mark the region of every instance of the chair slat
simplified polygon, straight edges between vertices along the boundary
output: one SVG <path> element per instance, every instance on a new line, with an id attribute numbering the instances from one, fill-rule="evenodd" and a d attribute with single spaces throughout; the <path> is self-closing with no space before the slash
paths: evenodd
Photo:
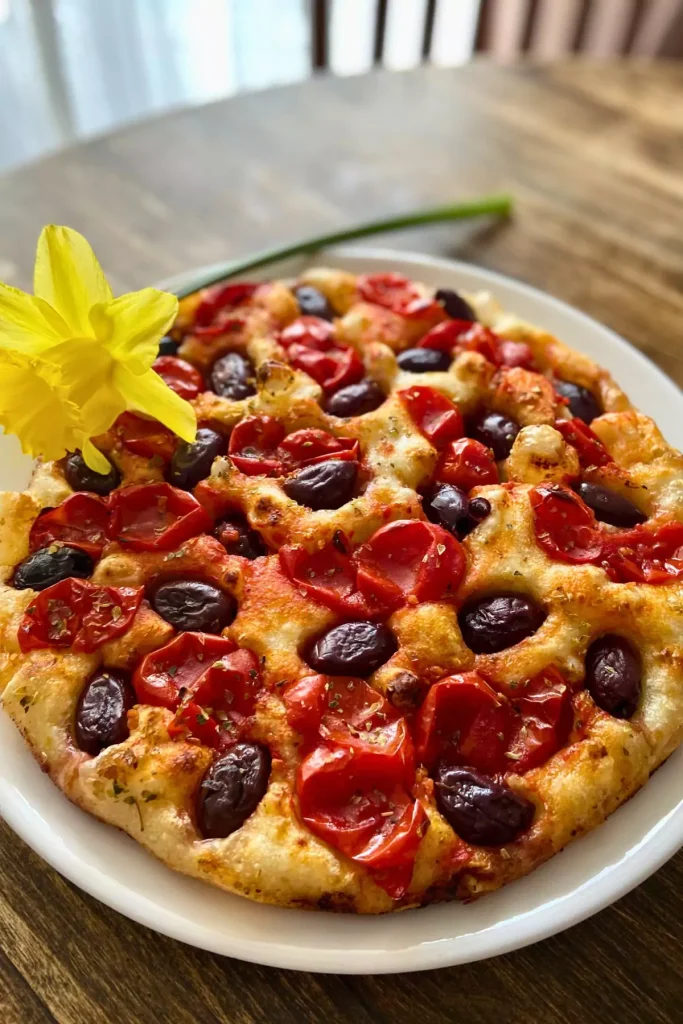
<path id="1" fill-rule="evenodd" d="M 376 7 L 375 30 L 373 56 L 375 64 L 381 64 L 383 56 L 386 31 L 387 14 L 388 0 L 376 0 Z"/>
<path id="2" fill-rule="evenodd" d="M 431 54 L 432 43 L 434 31 L 434 26 L 436 18 L 436 0 L 427 0 L 427 5 L 425 13 L 425 18 L 422 45 L 422 60 L 428 60 Z"/>

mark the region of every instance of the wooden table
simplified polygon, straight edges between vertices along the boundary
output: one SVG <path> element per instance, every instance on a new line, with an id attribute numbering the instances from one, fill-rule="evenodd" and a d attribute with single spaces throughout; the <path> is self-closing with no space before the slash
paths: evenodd
<path id="1" fill-rule="evenodd" d="M 24 287 L 30 283 L 35 241 L 43 223 L 54 221 L 81 229 L 93 243 L 116 289 L 142 286 L 174 272 L 373 216 L 490 191 L 511 190 L 516 198 L 516 217 L 506 225 L 467 224 L 393 236 L 387 244 L 460 257 L 516 276 L 561 297 L 616 329 L 683 383 L 683 66 L 563 64 L 548 68 L 499 69 L 480 64 L 457 70 L 425 70 L 313 82 L 172 114 L 73 149 L 0 180 L 0 278 Z M 507 1024 L 582 1024 L 586 1021 L 654 1024 L 681 1020 L 683 995 L 679 950 L 683 937 L 683 854 L 613 907 L 559 937 L 493 961 L 423 974 L 368 978 L 302 975 L 252 966 L 196 950 L 148 931 L 92 900 L 47 867 L 4 826 L 0 854 L 0 1020 L 5 1024 L 124 1024 L 209 1024 L 213 1022 L 353 1022 Z"/>

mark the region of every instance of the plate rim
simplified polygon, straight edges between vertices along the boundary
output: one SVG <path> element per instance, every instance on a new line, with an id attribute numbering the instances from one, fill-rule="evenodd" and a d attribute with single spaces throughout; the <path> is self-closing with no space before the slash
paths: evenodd
<path id="1" fill-rule="evenodd" d="M 41 825 L 32 828 L 25 807 L 8 793 L 0 752 L 0 813 L 10 827 L 47 863 L 74 884 L 119 913 L 152 930 L 209 951 L 268 966 L 319 973 L 354 974 L 386 974 L 434 969 L 487 959 L 539 942 L 588 918 L 632 890 L 662 866 L 683 844 L 683 792 L 679 789 L 679 799 L 618 862 L 589 877 L 583 884 L 560 898 L 556 913 L 551 912 L 555 902 L 543 903 L 520 915 L 517 931 L 508 927 L 502 935 L 481 936 L 472 957 L 462 948 L 464 935 L 445 935 L 406 949 L 306 949 L 271 940 L 247 941 L 181 918 L 165 907 L 166 916 L 160 920 L 158 905 L 131 892 L 119 881 L 87 864 L 54 834 L 49 824 L 40 817 Z M 539 302 L 547 303 L 621 347 L 626 346 L 661 390 L 665 390 L 672 400 L 681 398 L 680 389 L 654 362 L 610 328 L 558 298 L 513 277 L 464 261 L 381 247 L 343 246 L 289 259 L 248 275 L 257 279 L 284 272 L 280 268 L 349 261 L 401 264 L 416 277 L 424 267 L 476 276 L 489 283 L 494 295 L 496 287 L 512 288 Z M 158 285 L 169 290 L 183 287 L 183 283 L 213 273 L 218 263 L 169 277 Z M 607 869 L 604 888 L 597 886 L 596 879 Z M 59 801 L 66 799 L 59 789 L 48 779 Z M 619 814 L 633 804 L 637 796 L 614 813 Z M 431 908 L 402 912 L 428 914 Z M 3 712 L 3 723 L 17 729 Z M 159 861 L 158 868 L 166 872 L 173 871 Z M 356 923 L 375 919 L 355 916 Z M 283 916 L 298 912 L 279 908 Z M 564 856 L 571 856 L 572 843 Z M 138 846 L 145 856 L 153 856 Z"/>

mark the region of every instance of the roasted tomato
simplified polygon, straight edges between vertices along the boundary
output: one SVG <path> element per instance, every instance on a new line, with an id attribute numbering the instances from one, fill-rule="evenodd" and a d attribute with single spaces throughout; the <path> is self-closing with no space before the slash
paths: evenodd
<path id="1" fill-rule="evenodd" d="M 220 313 L 229 312 L 245 303 L 251 298 L 258 287 L 255 283 L 235 283 L 219 284 L 203 290 L 201 301 L 194 313 L 194 324 L 200 328 L 208 327 Z"/>
<path id="2" fill-rule="evenodd" d="M 63 501 L 60 505 L 41 514 L 33 523 L 29 537 L 29 547 L 31 552 L 55 543 L 60 543 L 81 549 L 96 558 L 100 556 L 104 547 L 109 539 L 110 514 L 108 502 L 104 499 L 87 493 L 75 493 Z"/>
<path id="3" fill-rule="evenodd" d="M 363 301 L 386 308 L 405 317 L 423 318 L 434 314 L 443 315 L 442 307 L 433 298 L 423 297 L 414 282 L 399 274 L 393 273 L 359 275 L 357 279 L 357 288 L 359 295 Z"/>
<path id="4" fill-rule="evenodd" d="M 201 372 L 187 361 L 174 356 L 159 356 L 154 362 L 152 367 L 165 383 L 182 398 L 189 401 L 197 397 L 204 389 L 204 381 Z"/>
<path id="5" fill-rule="evenodd" d="M 576 449 L 579 459 L 580 465 L 584 468 L 607 465 L 613 461 L 603 443 L 586 423 L 582 419 L 574 418 L 557 420 L 554 425 L 556 430 L 560 432 L 567 443 L 571 445 Z"/>
<path id="6" fill-rule="evenodd" d="M 118 490 L 111 495 L 112 521 L 111 528 L 112 536 L 122 544 L 140 551 L 169 550 L 175 548 L 190 537 L 209 531 L 213 524 L 211 518 L 206 511 L 190 493 L 173 487 L 168 482 L 143 485 L 135 485 Z"/>
<path id="7" fill-rule="evenodd" d="M 167 463 L 172 458 L 177 442 L 176 436 L 169 430 L 157 421 L 131 412 L 125 412 L 118 417 L 113 428 L 114 432 L 121 441 L 125 448 L 134 453 L 149 459 L 158 458 Z"/>
<path id="8" fill-rule="evenodd" d="M 344 538 L 338 535 L 333 543 L 311 553 L 299 546 L 285 546 L 280 549 L 280 559 L 283 570 L 296 586 L 321 603 L 348 616 L 372 618 L 384 615 L 408 602 L 433 601 L 448 599 L 455 594 L 465 571 L 465 557 L 462 547 L 454 537 L 436 525 L 418 520 L 405 520 L 391 523 L 377 531 L 369 541 L 351 554 Z"/>
<path id="9" fill-rule="evenodd" d="M 549 484 L 533 488 L 529 494 L 534 516 L 534 526 L 538 545 L 552 558 L 574 563 L 596 563 L 603 553 L 604 539 L 592 512 L 576 493 L 558 484 Z"/>
<path id="10" fill-rule="evenodd" d="M 463 419 L 456 405 L 435 389 L 427 386 L 417 385 L 398 393 L 399 398 L 417 427 L 430 443 L 439 449 L 451 441 L 462 437 L 464 432 Z"/>
<path id="11" fill-rule="evenodd" d="M 184 631 L 163 647 L 147 655 L 137 668 L 133 678 L 134 687 L 141 703 L 163 706 L 176 712 L 176 717 L 169 731 L 174 737 L 191 735 L 212 747 L 226 746 L 241 739 L 249 727 L 257 701 L 263 690 L 258 659 L 252 651 L 240 648 L 231 640 L 221 636 Z"/>
<path id="12" fill-rule="evenodd" d="M 341 460 L 358 460 L 359 442 L 346 438 L 337 438 L 325 431 L 317 429 L 302 429 L 285 436 L 285 427 L 271 416 L 248 416 L 238 424 L 231 435 L 228 453 L 234 464 L 246 475 L 282 476 L 299 468 L 330 459 Z"/>
<path id="13" fill-rule="evenodd" d="M 143 595 L 143 588 L 97 586 L 81 579 L 68 578 L 42 591 L 27 608 L 18 631 L 19 643 L 22 651 L 53 647 L 89 653 L 95 651 L 104 643 L 122 635 L 130 627 Z"/>
<path id="14" fill-rule="evenodd" d="M 572 726 L 571 692 L 557 669 L 550 667 L 533 679 L 519 686 L 508 696 L 497 691 L 476 672 L 454 675 L 432 685 L 416 717 L 415 724 L 416 755 L 431 772 L 437 764 L 469 766 L 488 775 L 511 772 L 522 773 L 545 762 L 566 743 Z"/>
<path id="15" fill-rule="evenodd" d="M 498 472 L 493 451 L 475 439 L 463 437 L 448 443 L 443 451 L 434 475 L 435 481 L 455 485 L 467 493 L 476 486 L 495 484 L 499 482 Z"/>

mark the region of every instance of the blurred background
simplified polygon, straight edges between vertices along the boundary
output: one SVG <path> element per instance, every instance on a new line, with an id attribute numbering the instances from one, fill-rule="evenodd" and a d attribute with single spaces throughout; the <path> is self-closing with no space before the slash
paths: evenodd
<path id="1" fill-rule="evenodd" d="M 356 75 L 380 64 L 394 70 L 408 69 L 426 60 L 445 67 L 466 62 L 478 51 L 505 62 L 526 54 L 545 61 L 571 51 L 601 57 L 617 54 L 680 56 L 683 45 L 681 0 L 0 0 L 0 171 L 7 170 L 71 142 L 145 116 L 183 105 L 202 103 L 247 90 L 299 81 L 314 71 Z"/>

